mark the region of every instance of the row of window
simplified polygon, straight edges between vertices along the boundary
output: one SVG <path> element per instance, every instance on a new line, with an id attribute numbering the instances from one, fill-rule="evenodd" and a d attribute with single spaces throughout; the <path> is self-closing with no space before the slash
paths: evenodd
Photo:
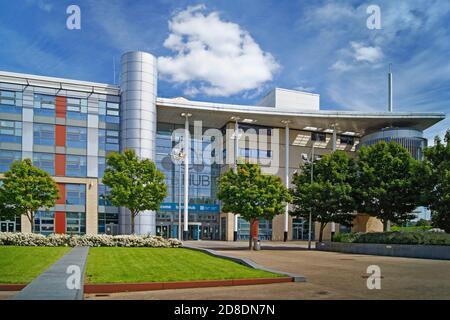
<path id="1" fill-rule="evenodd" d="M 311 135 L 311 140 L 313 141 L 322 142 L 326 142 L 326 134 L 322 132 L 312 132 Z M 349 136 L 341 135 L 340 138 L 340 143 L 343 144 L 354 145 L 355 138 L 353 136 Z"/>
<path id="2" fill-rule="evenodd" d="M 55 221 L 54 212 L 48 211 L 39 211 L 35 213 L 35 219 L 34 232 L 46 235 L 48 235 L 55 232 Z M 86 214 L 81 212 L 66 212 L 66 221 L 65 225 L 66 227 L 65 234 L 86 234 Z"/>
<path id="3" fill-rule="evenodd" d="M 34 94 L 34 103 L 35 115 L 39 116 L 52 117 L 56 117 L 56 96 L 41 94 Z M 0 90 L 0 101 L 1 111 L 11 113 L 21 113 L 21 109 L 23 97 L 22 92 L 4 90 Z M 86 98 L 75 98 L 67 97 L 66 104 L 66 116 L 68 119 L 79 120 L 87 120 L 88 102 Z M 98 110 L 100 117 L 100 121 L 112 123 L 119 123 L 119 103 L 99 101 Z"/>

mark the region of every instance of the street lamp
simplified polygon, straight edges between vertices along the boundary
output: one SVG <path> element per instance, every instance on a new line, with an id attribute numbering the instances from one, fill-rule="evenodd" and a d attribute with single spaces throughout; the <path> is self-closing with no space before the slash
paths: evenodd
<path id="1" fill-rule="evenodd" d="M 312 220 L 312 206 L 310 208 L 309 217 L 309 221 L 308 240 L 308 250 L 311 250 L 311 238 Z M 311 159 L 311 185 L 312 185 L 314 177 L 313 178 L 314 166 L 314 155 L 315 147 L 314 142 L 312 146 Z"/>
<path id="2" fill-rule="evenodd" d="M 185 118 L 184 142 L 183 144 L 184 148 L 184 214 L 183 237 L 184 240 L 188 240 L 189 233 L 188 224 L 189 215 L 188 211 L 189 193 L 189 176 L 190 144 L 189 122 L 189 118 L 193 115 L 191 113 L 181 113 L 181 117 Z"/>
<path id="3" fill-rule="evenodd" d="M 172 152 L 172 159 L 177 163 L 179 163 L 179 179 L 178 200 L 178 238 L 181 242 L 182 239 L 181 222 L 181 196 L 182 176 L 182 164 L 184 160 L 185 156 L 183 149 L 174 149 Z"/>

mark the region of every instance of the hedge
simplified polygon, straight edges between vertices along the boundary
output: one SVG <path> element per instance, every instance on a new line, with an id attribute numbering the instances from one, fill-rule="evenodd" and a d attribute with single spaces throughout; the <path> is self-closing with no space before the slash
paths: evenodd
<path id="1" fill-rule="evenodd" d="M 393 232 L 363 233 L 340 233 L 334 236 L 333 241 L 337 242 L 356 243 L 366 243 L 389 244 L 400 244 L 423 245 L 450 245 L 450 234 L 447 233 L 423 231 L 410 232 L 403 232 L 395 231 Z"/>
<path id="2" fill-rule="evenodd" d="M 176 239 L 165 239 L 159 236 L 116 235 L 118 236 L 106 235 L 79 235 L 53 234 L 46 236 L 40 234 L 28 233 L 8 233 L 0 232 L 0 245 L 23 246 L 45 246 L 49 247 L 60 246 L 67 246 L 71 247 L 78 246 L 103 247 L 162 247 L 169 248 L 180 247 L 182 246 L 182 242 Z"/>

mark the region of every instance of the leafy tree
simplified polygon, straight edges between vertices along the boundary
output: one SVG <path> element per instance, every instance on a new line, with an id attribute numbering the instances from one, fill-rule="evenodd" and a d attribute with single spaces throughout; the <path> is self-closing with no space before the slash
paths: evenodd
<path id="1" fill-rule="evenodd" d="M 139 212 L 147 210 L 158 210 L 161 203 L 167 195 L 167 190 L 163 173 L 157 169 L 155 163 L 148 159 L 139 159 L 133 150 L 127 150 L 122 153 L 112 153 L 107 156 L 107 165 L 102 182 L 111 189 L 108 198 L 114 206 L 120 206 L 128 208 L 131 214 L 131 233 L 134 234 L 134 224 L 135 218 Z"/>
<path id="2" fill-rule="evenodd" d="M 355 187 L 355 195 L 359 206 L 358 211 L 363 212 L 378 218 L 383 222 L 384 230 L 388 232 L 388 222 L 399 223 L 415 218 L 411 213 L 420 203 L 420 186 L 418 178 L 420 170 L 420 163 L 412 157 L 408 151 L 398 143 L 392 141 L 388 143 L 383 141 L 370 146 L 363 146 L 358 150 L 357 167 L 357 177 Z"/>
<path id="3" fill-rule="evenodd" d="M 230 169 L 220 178 L 219 182 L 218 199 L 222 200 L 222 210 L 226 212 L 231 212 L 235 214 L 240 214 L 242 218 L 249 222 L 251 227 L 251 234 L 257 239 L 258 220 L 263 219 L 272 220 L 275 216 L 284 212 L 285 206 L 291 199 L 288 189 L 283 184 L 280 177 L 262 174 L 261 169 L 258 164 L 246 163 L 241 163 L 237 165 L 237 170 Z M 249 249 L 252 249 L 252 237 L 250 237 L 249 244 Z"/>
<path id="4" fill-rule="evenodd" d="M 435 139 L 435 145 L 426 149 L 425 152 L 425 158 L 423 162 L 422 169 L 426 178 L 423 182 L 425 186 L 425 200 L 432 213 L 432 222 L 433 226 L 443 229 L 448 233 L 450 233 L 450 131 L 447 131 L 444 144 L 439 138 Z"/>
<path id="5" fill-rule="evenodd" d="M 354 177 L 354 162 L 344 151 L 337 151 L 331 154 L 323 156 L 322 159 L 313 164 L 309 163 L 305 165 L 301 171 L 294 174 L 293 181 L 294 187 L 290 190 L 293 197 L 293 209 L 290 213 L 291 215 L 301 217 L 308 220 L 311 211 L 312 221 L 320 222 L 320 228 L 319 241 L 323 240 L 323 231 L 328 223 L 333 222 L 348 226 L 352 226 L 352 221 L 354 217 L 355 203 L 353 196 L 353 191 L 352 184 Z M 311 171 L 313 171 L 313 181 L 311 184 Z"/>
<path id="6" fill-rule="evenodd" d="M 26 215 L 31 224 L 32 232 L 34 232 L 34 215 L 37 210 L 41 208 L 50 208 L 54 206 L 56 201 L 59 197 L 58 187 L 50 175 L 46 172 L 32 165 L 31 159 L 26 159 L 21 161 L 15 161 L 4 175 L 3 183 L 0 187 L 0 199 L 3 203 L 0 207 L 1 212 L 0 216 L 5 216 L 11 219 L 18 215 Z"/>

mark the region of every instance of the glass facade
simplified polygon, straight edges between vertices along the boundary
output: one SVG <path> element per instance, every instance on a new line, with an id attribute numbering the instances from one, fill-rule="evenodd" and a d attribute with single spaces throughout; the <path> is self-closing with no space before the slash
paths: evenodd
<path id="1" fill-rule="evenodd" d="M 20 151 L 0 150 L 0 173 L 3 173 L 9 170 L 11 164 L 15 161 L 20 161 L 22 157 L 22 153 Z"/>
<path id="2" fill-rule="evenodd" d="M 13 121 L 1 120 L 0 123 L 0 143 L 3 142 L 10 143 L 21 144 L 22 136 L 22 123 L 19 121 Z"/>
<path id="3" fill-rule="evenodd" d="M 45 171 L 51 175 L 55 175 L 55 156 L 54 154 L 46 153 L 39 153 L 35 152 L 34 154 L 33 152 L 33 165 Z"/>
<path id="4" fill-rule="evenodd" d="M 272 238 L 272 221 L 263 219 L 258 220 L 258 236 L 259 240 L 271 240 Z M 238 222 L 238 240 L 249 240 L 250 238 L 250 223 L 245 220 L 239 217 Z"/>
<path id="5" fill-rule="evenodd" d="M 66 129 L 66 147 L 69 148 L 86 149 L 87 147 L 87 128 L 85 127 L 77 127 L 67 126 Z"/>
<path id="6" fill-rule="evenodd" d="M 54 146 L 55 144 L 55 126 L 51 124 L 47 124 L 35 123 L 33 126 L 33 143 L 36 145 Z"/>
<path id="7" fill-rule="evenodd" d="M 191 151 L 190 155 L 189 194 L 189 218 L 191 238 L 199 237 L 206 239 L 219 239 L 219 218 L 220 208 L 219 203 L 216 197 L 217 189 L 217 181 L 220 171 L 220 165 L 214 164 L 204 164 L 211 163 L 211 155 L 206 154 L 207 159 L 203 159 L 202 164 L 194 164 L 195 153 Z M 157 233 L 165 236 L 169 235 L 175 237 L 177 236 L 178 224 L 178 203 L 184 196 L 184 167 L 178 163 L 174 163 L 171 158 L 172 148 L 180 142 L 172 141 L 172 132 L 180 127 L 172 124 L 162 123 L 158 123 L 156 145 L 156 166 L 164 173 L 169 195 L 166 197 L 157 214 Z M 197 141 L 192 136 L 191 147 L 196 143 L 202 144 L 203 151 L 209 143 L 205 142 Z"/>

